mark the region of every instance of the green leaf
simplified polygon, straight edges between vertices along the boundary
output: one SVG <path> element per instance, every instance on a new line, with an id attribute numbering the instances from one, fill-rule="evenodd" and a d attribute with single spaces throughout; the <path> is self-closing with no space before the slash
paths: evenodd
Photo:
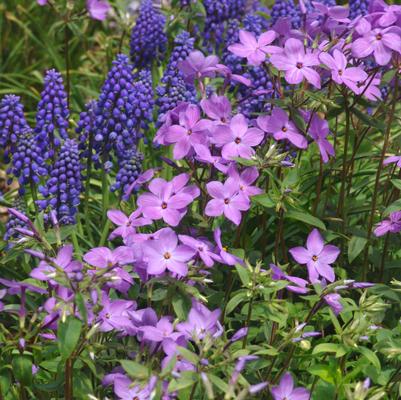
<path id="1" fill-rule="evenodd" d="M 179 352 L 186 360 L 190 361 L 193 365 L 197 365 L 199 362 L 199 357 L 194 353 L 186 348 L 179 346 L 177 348 Z"/>
<path id="2" fill-rule="evenodd" d="M 140 363 L 130 360 L 120 360 L 120 362 L 123 368 L 128 374 L 130 377 L 138 379 L 146 379 L 148 376 L 148 370 L 145 366 L 140 364 Z"/>
<path id="3" fill-rule="evenodd" d="M 248 285 L 250 281 L 250 271 L 244 267 L 239 264 L 236 264 L 235 267 L 237 271 L 241 281 L 244 286 L 248 286 Z"/>
<path id="4" fill-rule="evenodd" d="M 267 208 L 274 208 L 275 206 L 275 204 L 268 194 L 259 194 L 261 195 L 252 196 L 252 201 Z"/>
<path id="5" fill-rule="evenodd" d="M 225 383 L 222 379 L 215 375 L 211 374 L 207 374 L 207 376 L 212 383 L 219 389 L 224 393 L 227 393 L 229 388 L 226 382 Z"/>
<path id="6" fill-rule="evenodd" d="M 17 355 L 13 357 L 12 362 L 13 373 L 16 379 L 22 384 L 26 386 L 30 385 L 32 381 L 32 360 L 30 356 L 24 355 Z"/>
<path id="7" fill-rule="evenodd" d="M 304 211 L 290 210 L 285 213 L 284 212 L 284 217 L 297 220 L 305 223 L 323 230 L 326 230 L 326 227 L 324 223 L 319 219 L 315 217 Z"/>
<path id="8" fill-rule="evenodd" d="M 58 331 L 57 335 L 58 339 L 58 345 L 61 356 L 65 359 L 69 358 L 75 349 L 78 343 L 80 337 L 82 326 L 82 322 L 79 320 L 69 315 L 64 322 L 60 322 L 58 326 Z"/>
<path id="9" fill-rule="evenodd" d="M 392 179 L 391 181 L 394 186 L 398 189 L 401 190 L 401 179 Z"/>
<path id="10" fill-rule="evenodd" d="M 87 310 L 85 302 L 83 297 L 81 293 L 77 292 L 79 293 L 76 293 L 75 298 L 79 313 L 84 322 L 87 323 Z"/>
<path id="11" fill-rule="evenodd" d="M 178 318 L 182 320 L 186 319 L 188 314 L 191 307 L 191 302 L 188 296 L 186 296 L 182 293 L 181 292 L 177 292 L 174 296 L 172 300 L 172 304 L 175 312 Z"/>
<path id="12" fill-rule="evenodd" d="M 367 125 L 375 128 L 379 131 L 384 132 L 385 128 L 384 122 L 378 119 L 369 116 L 367 113 L 363 112 L 356 107 L 352 107 L 351 110 L 357 117 Z"/>
<path id="13" fill-rule="evenodd" d="M 384 215 L 388 215 L 392 212 L 399 211 L 401 210 L 401 199 L 398 199 L 386 208 L 384 212 Z"/>
<path id="14" fill-rule="evenodd" d="M 328 343 L 323 343 L 318 345 L 313 349 L 312 355 L 313 354 L 324 353 L 335 353 L 336 358 L 341 357 L 347 353 L 347 351 L 346 347 L 340 344 Z"/>
<path id="15" fill-rule="evenodd" d="M 352 236 L 351 240 L 349 241 L 348 250 L 348 259 L 349 263 L 352 263 L 361 252 L 364 248 L 367 242 L 367 239 L 362 237 L 356 236 Z"/>
<path id="16" fill-rule="evenodd" d="M 192 387 L 197 381 L 199 376 L 195 373 L 191 371 L 184 371 L 177 380 L 172 380 L 169 385 L 168 387 L 168 391 L 171 392 L 178 391 L 184 389 L 188 387 Z"/>
<path id="17" fill-rule="evenodd" d="M 319 377 L 326 382 L 333 384 L 335 383 L 335 377 L 333 376 L 333 372 L 331 367 L 329 365 L 325 364 L 318 364 L 308 367 L 308 372 L 311 374 Z"/>
<path id="18" fill-rule="evenodd" d="M 359 347 L 358 350 L 379 372 L 381 370 L 381 366 L 379 358 L 376 355 L 373 351 L 365 347 Z"/>
<path id="19" fill-rule="evenodd" d="M 247 292 L 244 290 L 242 291 L 231 298 L 227 304 L 226 309 L 226 315 L 230 314 L 240 303 L 247 299 L 249 300 L 247 297 Z"/>

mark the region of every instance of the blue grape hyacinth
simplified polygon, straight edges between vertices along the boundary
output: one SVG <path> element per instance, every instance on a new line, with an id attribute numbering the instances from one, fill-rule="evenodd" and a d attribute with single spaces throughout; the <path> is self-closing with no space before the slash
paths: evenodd
<path id="1" fill-rule="evenodd" d="M 302 19 L 300 10 L 299 6 L 295 4 L 293 0 L 276 0 L 271 10 L 271 25 L 274 25 L 277 21 L 277 20 L 281 18 L 286 17 L 290 18 L 292 26 L 295 30 L 300 28 Z"/>
<path id="2" fill-rule="evenodd" d="M 12 148 L 11 153 L 12 159 L 12 163 L 6 172 L 13 175 L 18 178 L 19 186 L 19 193 L 21 194 L 25 193 L 25 185 L 34 183 L 35 184 L 39 183 L 40 177 L 46 175 L 47 171 L 44 159 L 42 155 L 42 151 L 38 145 L 34 134 L 31 128 L 25 127 L 19 134 L 17 142 Z"/>
<path id="3" fill-rule="evenodd" d="M 208 52 L 218 51 L 220 47 L 224 42 L 225 23 L 230 17 L 230 4 L 229 0 L 204 0 L 203 3 L 206 11 L 206 15 L 204 31 L 203 33 L 204 43 L 207 48 Z"/>
<path id="4" fill-rule="evenodd" d="M 15 230 L 15 228 L 21 228 L 26 229 L 27 225 L 20 219 L 10 212 L 6 223 L 4 236 L 3 237 L 4 241 L 9 242 L 15 242 L 23 236 Z M 13 208 L 22 213 L 26 214 L 26 206 L 23 197 L 17 196 L 13 202 L 12 208 Z M 14 246 L 10 243 L 8 243 L 8 248 Z"/>
<path id="5" fill-rule="evenodd" d="M 142 0 L 137 20 L 135 25 L 132 30 L 130 44 L 130 54 L 132 62 L 136 68 L 148 67 L 152 64 L 153 60 L 159 60 L 161 56 L 165 53 L 167 41 L 165 30 L 165 19 L 164 15 L 154 8 L 152 0 Z"/>
<path id="6" fill-rule="evenodd" d="M 186 83 L 183 78 L 182 74 L 178 69 L 178 63 L 184 60 L 194 48 L 194 38 L 191 38 L 188 32 L 182 31 L 176 38 L 174 42 L 174 47 L 160 83 L 156 90 L 157 98 L 156 103 L 159 108 L 159 121 L 163 116 L 164 114 L 175 107 L 181 102 L 194 102 L 196 99 L 196 91 L 194 85 Z"/>
<path id="7" fill-rule="evenodd" d="M 60 146 L 60 140 L 68 138 L 68 125 L 69 113 L 67 95 L 64 87 L 62 75 L 54 69 L 47 71 L 44 80 L 44 88 L 41 94 L 41 99 L 37 108 L 35 133 L 39 144 L 42 150 L 48 152 L 49 157 L 53 157 L 55 149 Z"/>
<path id="8" fill-rule="evenodd" d="M 111 187 L 111 191 L 121 190 L 123 194 L 139 175 L 141 172 L 141 168 L 143 159 L 143 155 L 138 152 L 136 148 L 127 149 L 121 153 L 121 156 L 118 161 L 119 166 L 119 170 L 116 176 L 116 181 Z"/>
<path id="9" fill-rule="evenodd" d="M 9 158 L 10 146 L 16 143 L 21 132 L 28 127 L 28 125 L 24 115 L 24 108 L 20 101 L 20 97 L 10 94 L 5 96 L 2 99 L 0 103 L 0 146 L 4 151 L 3 157 L 5 163 L 9 163 L 10 159 Z"/>
<path id="10" fill-rule="evenodd" d="M 349 3 L 349 17 L 350 19 L 354 19 L 358 17 L 359 16 L 363 16 L 369 13 L 369 6 L 370 0 L 350 0 Z"/>
<path id="11" fill-rule="evenodd" d="M 116 144 L 131 137 L 134 143 L 136 141 L 135 122 L 133 111 L 131 94 L 132 94 L 134 83 L 133 67 L 126 55 L 120 54 L 115 59 L 103 85 L 97 104 L 96 111 L 96 118 L 93 129 L 95 133 L 93 146 L 98 156 L 102 158 L 102 163 L 109 161 L 111 151 L 116 148 Z"/>
<path id="12" fill-rule="evenodd" d="M 37 202 L 41 210 L 52 210 L 56 212 L 57 219 L 61 225 L 75 224 L 75 217 L 80 200 L 80 193 L 82 192 L 81 169 L 82 169 L 79 156 L 79 151 L 77 142 L 73 139 L 66 139 L 61 147 L 57 158 L 50 173 L 50 177 L 44 187 L 40 187 L 39 190 L 44 199 Z M 49 219 L 48 214 L 44 215 L 47 223 Z"/>

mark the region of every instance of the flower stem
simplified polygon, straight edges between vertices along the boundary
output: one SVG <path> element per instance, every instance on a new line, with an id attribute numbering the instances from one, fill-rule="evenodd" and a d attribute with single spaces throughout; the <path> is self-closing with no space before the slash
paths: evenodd
<path id="1" fill-rule="evenodd" d="M 398 77 L 396 77 L 395 84 L 393 101 L 390 109 L 389 114 L 388 121 L 384 138 L 384 141 L 376 174 L 374 189 L 372 199 L 372 204 L 368 223 L 367 236 L 367 242 L 365 246 L 364 255 L 363 269 L 362 274 L 362 279 L 365 280 L 366 279 L 369 261 L 368 259 L 369 253 L 369 246 L 373 229 L 374 217 L 376 210 L 376 206 L 380 181 L 381 174 L 383 167 L 383 163 L 388 146 L 390 138 L 391 128 L 394 117 L 398 94 Z"/>

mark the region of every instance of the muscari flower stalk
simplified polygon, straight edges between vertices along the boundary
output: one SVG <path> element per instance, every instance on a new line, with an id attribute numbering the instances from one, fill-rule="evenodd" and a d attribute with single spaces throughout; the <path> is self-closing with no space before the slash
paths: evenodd
<path id="1" fill-rule="evenodd" d="M 138 152 L 136 148 L 126 149 L 123 153 L 122 151 L 118 160 L 119 170 L 117 174 L 115 183 L 111 187 L 111 191 L 121 190 L 123 194 L 124 194 L 131 184 L 137 179 L 141 172 L 141 168 L 143 159 L 143 155 Z"/>
<path id="2" fill-rule="evenodd" d="M 112 67 L 107 76 L 102 88 L 101 93 L 97 102 L 96 113 L 96 119 L 93 128 L 95 134 L 93 147 L 97 155 L 103 164 L 110 160 L 111 155 L 110 152 L 116 148 L 117 143 L 130 138 L 134 143 L 136 140 L 136 133 L 134 129 L 136 120 L 133 114 L 132 100 L 131 96 L 133 91 L 134 83 L 134 77 L 132 71 L 133 67 L 126 55 L 120 54 L 113 63 Z"/>
<path id="3" fill-rule="evenodd" d="M 301 26 L 302 19 L 300 11 L 299 6 L 295 4 L 293 0 L 276 0 L 271 10 L 271 25 L 274 25 L 278 19 L 285 17 L 289 17 L 291 20 L 292 28 L 297 29 Z"/>
<path id="4" fill-rule="evenodd" d="M 203 3 L 206 11 L 206 15 L 205 24 L 203 35 L 204 39 L 204 43 L 207 48 L 208 52 L 218 51 L 224 40 L 225 23 L 230 17 L 230 0 L 204 0 Z"/>
<path id="5" fill-rule="evenodd" d="M 169 62 L 165 70 L 160 84 L 156 90 L 157 98 L 156 103 L 159 108 L 159 121 L 166 112 L 173 109 L 181 102 L 195 102 L 196 98 L 196 90 L 193 84 L 185 83 L 182 73 L 177 68 L 179 62 L 185 60 L 194 47 L 194 38 L 191 38 L 188 32 L 183 31 L 175 38 L 174 43 L 175 45 L 170 56 Z"/>
<path id="6" fill-rule="evenodd" d="M 349 17 L 350 19 L 354 19 L 359 16 L 363 16 L 369 13 L 369 5 L 370 1 L 368 0 L 350 0 L 349 3 Z"/>
<path id="7" fill-rule="evenodd" d="M 5 163 L 9 163 L 10 159 L 9 158 L 10 146 L 16 143 L 20 134 L 28 125 L 24 115 L 23 106 L 20 101 L 20 97 L 11 94 L 4 96 L 0 103 L 0 148 L 2 148 L 4 152 L 3 156 Z"/>
<path id="8" fill-rule="evenodd" d="M 142 0 L 137 21 L 132 30 L 130 45 L 130 54 L 132 62 L 136 68 L 148 67 L 154 59 L 159 60 L 161 55 L 165 54 L 167 39 L 164 29 L 165 25 L 165 17 L 157 10 L 153 7 L 152 0 Z"/>
<path id="9" fill-rule="evenodd" d="M 37 202 L 41 210 L 51 210 L 55 211 L 60 225 L 74 224 L 78 206 L 80 202 L 79 196 L 82 190 L 81 173 L 82 167 L 80 163 L 78 144 L 74 139 L 66 139 L 62 145 L 58 156 L 50 173 L 50 177 L 45 187 L 40 187 L 39 190 L 45 199 Z M 51 217 L 45 214 L 46 222 Z"/>
<path id="10" fill-rule="evenodd" d="M 21 238 L 21 234 L 14 229 L 17 228 L 27 229 L 28 225 L 11 213 L 9 213 L 9 217 L 5 229 L 4 238 L 3 236 L 4 241 L 15 241 Z M 23 197 L 17 196 L 13 203 L 13 209 L 21 212 L 22 213 L 26 213 L 26 206 Z M 9 246 L 10 248 L 10 243 Z"/>
<path id="11" fill-rule="evenodd" d="M 35 136 L 31 128 L 30 129 L 27 125 L 19 134 L 16 144 L 11 148 L 12 159 L 12 163 L 6 172 L 13 175 L 18 178 L 19 186 L 19 192 L 21 195 L 25 193 L 24 185 L 31 184 L 35 184 L 39 183 L 40 177 L 46 175 L 47 171 L 44 159 L 42 155 L 42 151 L 36 142 Z"/>
<path id="12" fill-rule="evenodd" d="M 260 15 L 256 14 L 248 14 L 243 18 L 243 23 L 244 29 L 248 31 L 253 33 L 258 36 L 269 29 L 269 21 Z"/>
<path id="13" fill-rule="evenodd" d="M 239 42 L 239 35 L 240 23 L 238 19 L 232 19 L 228 21 L 226 30 L 225 35 L 225 39 L 222 59 L 224 64 L 229 68 L 230 68 L 233 73 L 238 74 L 242 74 L 243 70 L 243 64 L 240 59 L 240 58 L 235 55 L 226 48 L 231 45 Z"/>
<path id="14" fill-rule="evenodd" d="M 35 133 L 38 142 L 42 150 L 47 152 L 50 159 L 54 156 L 54 150 L 60 146 L 60 139 L 67 139 L 68 135 L 67 131 L 68 127 L 69 112 L 68 107 L 67 94 L 65 90 L 62 77 L 60 73 L 54 69 L 47 71 L 44 80 L 44 88 L 41 94 L 41 99 L 37 108 Z"/>

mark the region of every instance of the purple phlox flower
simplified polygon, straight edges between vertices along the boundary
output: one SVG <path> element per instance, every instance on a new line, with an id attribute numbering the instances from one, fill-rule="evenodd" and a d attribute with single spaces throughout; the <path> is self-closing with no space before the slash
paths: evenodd
<path id="1" fill-rule="evenodd" d="M 260 382 L 262 383 L 255 384 L 250 386 L 248 390 L 251 395 L 255 394 L 265 389 L 268 385 L 268 383 L 266 382 Z"/>
<path id="2" fill-rule="evenodd" d="M 399 5 L 388 4 L 382 0 L 372 0 L 369 5 L 369 11 L 371 15 L 375 17 L 379 16 L 380 17 L 377 21 L 379 25 L 383 27 L 387 27 L 396 23 L 401 16 L 401 6 Z"/>
<path id="3" fill-rule="evenodd" d="M 215 168 L 224 173 L 224 174 L 227 173 L 228 167 L 225 163 L 224 165 L 225 160 L 221 159 L 223 158 L 219 156 L 212 156 L 211 151 L 208 146 L 202 145 L 194 145 L 194 150 L 196 154 L 196 156 L 195 156 L 198 161 L 203 162 L 208 164 L 212 164 Z"/>
<path id="4" fill-rule="evenodd" d="M 85 262 L 86 262 L 92 266 L 99 268 L 111 268 L 120 265 L 124 265 L 132 263 L 135 259 L 132 248 L 125 246 L 120 246 L 113 250 L 105 247 L 100 247 L 94 248 L 85 254 L 83 258 Z"/>
<path id="5" fill-rule="evenodd" d="M 245 328 L 241 328 L 231 337 L 230 341 L 231 343 L 240 340 L 248 334 L 248 327 L 243 327 Z"/>
<path id="6" fill-rule="evenodd" d="M 318 146 L 323 162 L 327 163 L 329 159 L 329 156 L 335 156 L 335 152 L 334 148 L 327 138 L 330 132 L 329 127 L 327 120 L 320 118 L 317 113 L 313 113 L 312 118 L 311 117 L 311 112 L 307 111 L 302 113 L 307 124 L 309 124 L 308 134 L 311 136 Z"/>
<path id="7" fill-rule="evenodd" d="M 384 235 L 388 233 L 397 233 L 401 231 L 401 211 L 394 211 L 396 212 L 391 212 L 389 216 L 389 219 L 385 219 L 378 224 L 374 231 L 375 236 L 379 237 Z"/>
<path id="8" fill-rule="evenodd" d="M 200 103 L 202 109 L 205 114 L 212 120 L 219 124 L 225 124 L 229 122 L 231 118 L 232 112 L 231 104 L 229 100 L 226 96 L 219 96 L 214 94 L 208 99 L 202 99 Z"/>
<path id="9" fill-rule="evenodd" d="M 205 215 L 215 217 L 223 215 L 235 224 L 239 225 L 241 221 L 241 211 L 247 211 L 250 207 L 250 203 L 248 198 L 241 192 L 239 190 L 238 184 L 231 179 L 227 179 L 224 185 L 222 182 L 216 181 L 209 182 L 206 186 L 208 193 L 212 198 L 207 204 L 205 210 Z"/>
<path id="10" fill-rule="evenodd" d="M 286 112 L 280 108 L 275 107 L 272 112 L 271 116 L 259 116 L 257 119 L 257 123 L 260 128 L 264 131 L 273 135 L 274 139 L 278 140 L 282 140 L 284 139 L 289 141 L 295 146 L 299 148 L 303 149 L 307 148 L 307 141 L 305 137 L 301 134 L 293 122 L 289 118 Z"/>
<path id="11" fill-rule="evenodd" d="M 139 328 L 142 333 L 143 339 L 153 342 L 159 342 L 163 343 L 169 339 L 175 341 L 181 336 L 183 336 L 183 333 L 174 332 L 174 327 L 171 321 L 171 317 L 162 317 L 155 326 L 153 325 L 145 325 Z"/>
<path id="12" fill-rule="evenodd" d="M 270 390 L 274 400 L 309 400 L 310 396 L 310 392 L 306 389 L 301 387 L 294 388 L 294 382 L 291 374 L 287 372 L 282 377 L 278 386 L 273 386 Z"/>
<path id="13" fill-rule="evenodd" d="M 390 156 L 384 160 L 383 165 L 387 165 L 393 163 L 395 163 L 397 167 L 401 168 L 401 156 Z"/>
<path id="14" fill-rule="evenodd" d="M 178 192 L 174 189 L 173 181 L 168 182 L 161 178 L 155 178 L 150 182 L 149 187 L 150 193 L 145 193 L 140 195 L 137 201 L 138 205 L 142 210 L 144 216 L 153 220 L 163 219 L 168 224 L 172 226 L 177 226 L 185 214 L 186 212 L 186 208 L 195 198 L 199 196 L 199 190 L 195 191 L 191 188 L 190 193 L 186 193 L 185 187 Z"/>
<path id="15" fill-rule="evenodd" d="M 7 292 L 11 295 L 20 294 L 24 292 L 29 291 L 44 294 L 48 292 L 44 289 L 27 282 L 21 281 L 22 282 L 17 282 L 17 281 L 0 278 L 0 284 L 7 287 Z"/>
<path id="16" fill-rule="evenodd" d="M 263 190 L 255 186 L 251 185 L 258 179 L 259 175 L 258 171 L 256 167 L 249 167 L 240 172 L 239 173 L 235 165 L 236 164 L 232 164 L 227 171 L 228 179 L 238 186 L 238 191 L 248 197 L 254 196 L 263 193 Z"/>
<path id="17" fill-rule="evenodd" d="M 268 54 L 272 46 L 268 46 L 276 39 L 276 33 L 272 30 L 262 33 L 257 40 L 254 34 L 245 30 L 239 30 L 239 37 L 240 43 L 236 43 L 232 45 L 228 46 L 228 50 L 237 56 L 244 58 L 247 58 L 248 64 L 255 66 L 259 66 L 265 60 L 267 52 Z"/>
<path id="18" fill-rule="evenodd" d="M 107 293 L 103 293 L 102 299 L 101 303 L 103 307 L 99 314 L 98 321 L 100 323 L 99 330 L 102 332 L 109 332 L 113 330 L 124 331 L 126 327 L 129 327 L 132 323 L 129 317 L 128 311 L 132 311 L 136 307 L 136 303 L 133 301 L 122 300 L 120 299 L 111 301 Z"/>
<path id="19" fill-rule="evenodd" d="M 306 248 L 302 247 L 296 247 L 289 250 L 293 258 L 300 264 L 306 264 L 308 269 L 309 279 L 312 283 L 317 282 L 319 275 L 331 282 L 335 281 L 335 276 L 334 271 L 330 264 L 332 264 L 337 258 L 340 252 L 340 251 L 336 246 L 330 245 L 325 245 L 322 237 L 318 230 L 315 228 L 308 236 L 306 244 Z"/>
<path id="20" fill-rule="evenodd" d="M 288 275 L 283 272 L 279 267 L 274 264 L 270 264 L 270 267 L 272 271 L 272 279 L 275 280 L 285 280 L 295 285 L 288 285 L 287 284 L 286 289 L 292 292 L 300 294 L 304 294 L 308 292 L 309 290 L 306 286 L 308 285 L 308 281 L 304 280 L 304 279 L 293 276 Z"/>
<path id="21" fill-rule="evenodd" d="M 122 211 L 118 210 L 109 210 L 107 213 L 108 218 L 115 224 L 119 227 L 112 231 L 109 236 L 109 240 L 113 239 L 120 236 L 124 239 L 131 234 L 136 233 L 135 227 L 143 226 L 148 225 L 152 223 L 151 219 L 140 216 L 142 212 L 139 208 L 133 212 L 132 212 L 128 218 Z"/>
<path id="22" fill-rule="evenodd" d="M 341 298 L 340 294 L 336 293 L 332 293 L 328 294 L 323 297 L 325 302 L 326 302 L 335 314 L 336 315 L 340 314 L 340 313 L 343 309 L 344 308 L 340 301 L 342 299 Z"/>
<path id="23" fill-rule="evenodd" d="M 215 72 L 219 75 L 223 76 L 225 78 L 224 85 L 225 89 L 230 83 L 235 82 L 237 82 L 242 84 L 248 87 L 252 86 L 252 84 L 251 80 L 242 75 L 232 73 L 232 70 L 227 66 L 223 64 L 218 63 L 215 68 Z"/>
<path id="24" fill-rule="evenodd" d="M 128 200 L 129 196 L 131 195 L 132 191 L 137 190 L 145 183 L 149 181 L 153 178 L 155 170 L 151 168 L 147 170 L 138 176 L 127 189 L 124 194 L 123 200 Z"/>
<path id="25" fill-rule="evenodd" d="M 245 367 L 247 362 L 249 362 L 257 360 L 260 357 L 252 355 L 247 355 L 249 356 L 240 356 L 237 361 L 235 365 L 234 370 L 231 376 L 229 382 L 230 387 L 235 386 L 241 373 Z"/>
<path id="26" fill-rule="evenodd" d="M 57 256 L 53 259 L 51 259 L 52 264 L 54 264 L 63 269 L 69 278 L 73 278 L 74 274 L 81 271 L 83 267 L 81 262 L 72 259 L 73 251 L 73 245 L 66 245 L 59 249 Z M 54 277 L 56 272 L 55 266 L 50 264 L 45 259 L 39 263 L 38 267 L 35 268 L 31 271 L 30 276 L 35 279 L 43 281 L 47 281 Z M 55 283 L 54 281 L 51 282 Z"/>
<path id="27" fill-rule="evenodd" d="M 349 8 L 342 6 L 333 6 L 331 7 L 324 4 L 323 2 L 314 1 L 312 2 L 315 12 L 316 13 L 312 13 L 313 17 L 316 18 L 315 14 L 323 16 L 333 20 L 337 22 L 346 23 L 352 22 L 348 17 L 349 15 Z"/>
<path id="28" fill-rule="evenodd" d="M 180 113 L 179 118 L 179 125 L 172 125 L 167 128 L 165 135 L 165 142 L 169 144 L 175 144 L 173 154 L 175 159 L 181 159 L 188 155 L 194 144 L 204 144 L 206 141 L 208 129 L 210 125 L 210 121 L 206 119 L 201 119 L 200 110 L 198 106 L 190 104 L 186 109 L 185 112 Z"/>
<path id="29" fill-rule="evenodd" d="M 185 235 L 179 235 L 179 240 L 185 245 L 191 248 L 195 251 L 197 256 L 199 256 L 207 267 L 213 266 L 215 261 L 221 262 L 220 256 L 216 254 L 212 251 L 212 244 L 204 240 L 197 239 L 193 237 Z"/>
<path id="30" fill-rule="evenodd" d="M 125 376 L 124 373 L 125 372 L 123 368 L 119 366 L 120 367 L 115 367 L 111 372 L 111 373 L 104 375 L 101 382 L 103 386 L 109 386 L 113 384 L 115 378 L 119 377 L 123 377 Z"/>
<path id="31" fill-rule="evenodd" d="M 221 153 L 224 158 L 228 160 L 232 159 L 236 157 L 240 157 L 250 159 L 255 153 L 253 147 L 259 145 L 262 141 L 264 137 L 264 132 L 257 128 L 249 128 L 247 119 L 241 114 L 236 114 L 231 120 L 229 125 L 218 125 L 213 132 L 212 140 L 218 147 L 222 147 L 222 151 Z"/>
<path id="32" fill-rule="evenodd" d="M 130 378 L 124 375 L 122 376 L 116 376 L 114 380 L 114 392 L 119 400 L 150 400 L 152 397 L 152 392 L 154 391 L 157 381 L 157 377 L 151 377 L 148 383 L 143 387 L 138 385 L 134 385 Z"/>
<path id="33" fill-rule="evenodd" d="M 47 5 L 48 1 L 49 0 L 37 0 L 37 2 L 40 6 L 44 6 Z"/>
<path id="34" fill-rule="evenodd" d="M 321 333 L 316 331 L 307 331 L 305 332 L 303 331 L 307 324 L 305 323 L 300 323 L 302 324 L 297 324 L 297 326 L 295 328 L 295 333 L 297 333 L 301 332 L 301 334 L 297 337 L 292 339 L 292 343 L 293 341 L 294 343 L 299 342 L 307 338 L 312 337 L 316 337 L 321 335 Z"/>
<path id="35" fill-rule="evenodd" d="M 234 265 L 238 264 L 242 264 L 243 262 L 240 258 L 233 255 L 227 252 L 227 247 L 223 246 L 221 240 L 221 230 L 220 228 L 216 228 L 214 232 L 214 239 L 216 243 L 218 251 L 222 261 L 221 262 L 225 264 L 233 266 Z"/>
<path id="36" fill-rule="evenodd" d="M 288 83 L 293 84 L 299 84 L 305 79 L 311 84 L 320 90 L 321 85 L 319 73 L 312 68 L 311 67 L 319 65 L 318 54 L 309 49 L 305 50 L 303 43 L 299 39 L 290 38 L 285 43 L 284 49 L 281 52 L 273 54 L 270 59 L 271 63 L 280 71 L 285 71 L 285 78 Z"/>
<path id="37" fill-rule="evenodd" d="M 88 11 L 91 18 L 102 21 L 106 19 L 108 13 L 111 8 L 110 4 L 105 0 L 87 0 L 86 4 L 87 6 Z"/>
<path id="38" fill-rule="evenodd" d="M 21 221 L 32 226 L 32 222 L 30 220 L 25 214 L 14 208 L 8 208 L 7 211 Z"/>
<path id="39" fill-rule="evenodd" d="M 370 22 L 366 18 L 362 18 L 356 27 L 356 31 L 362 36 L 352 43 L 352 54 L 358 58 L 363 58 L 367 57 L 373 53 L 375 60 L 378 64 L 383 66 L 388 64 L 391 59 L 393 50 L 394 51 L 401 54 L 401 40 L 400 31 L 397 27 L 379 28 L 373 28 Z"/>
<path id="40" fill-rule="evenodd" d="M 193 299 L 192 302 L 192 307 L 188 315 L 188 318 L 186 322 L 179 323 L 176 327 L 177 331 L 182 332 L 188 339 L 192 338 L 202 340 L 208 335 L 214 336 L 220 333 L 221 327 L 219 321 L 221 310 L 217 309 L 211 311 L 204 305 Z"/>
<path id="41" fill-rule="evenodd" d="M 192 82 L 196 79 L 202 79 L 206 77 L 215 77 L 215 67 L 219 60 L 217 56 L 212 55 L 205 57 L 203 53 L 199 49 L 191 52 L 185 60 L 178 63 L 178 67 L 187 82 Z"/>
<path id="42" fill-rule="evenodd" d="M 344 84 L 352 90 L 354 90 L 356 86 L 357 82 L 364 81 L 368 78 L 367 74 L 362 68 L 358 67 L 347 67 L 347 60 L 345 56 L 342 52 L 335 48 L 332 55 L 323 52 L 319 55 L 320 61 L 330 68 L 332 76 L 332 80 L 338 84 Z"/>
<path id="43" fill-rule="evenodd" d="M 184 335 L 181 335 L 175 340 L 168 338 L 164 340 L 162 346 L 163 346 L 163 350 L 166 356 L 162 361 L 161 365 L 163 370 L 167 366 L 170 361 L 174 358 L 176 359 L 174 367 L 174 372 L 178 373 L 184 371 L 195 371 L 196 367 L 187 360 L 180 355 L 179 351 L 178 346 L 183 347 L 187 347 L 187 342 Z"/>
<path id="44" fill-rule="evenodd" d="M 162 232 L 157 239 L 145 242 L 143 245 L 143 251 L 145 260 L 147 263 L 147 273 L 154 275 L 159 275 L 163 273 L 167 270 L 180 276 L 186 276 L 188 271 L 188 261 L 195 255 L 195 251 L 191 248 L 185 245 L 178 245 L 178 237 L 172 229 L 169 229 Z"/>
<path id="45" fill-rule="evenodd" d="M 372 101 L 382 100 L 382 94 L 379 86 L 381 82 L 381 76 L 378 72 L 373 78 L 369 77 L 364 81 L 358 81 L 353 89 L 354 93 L 360 96 L 363 92 L 363 96 Z"/>

